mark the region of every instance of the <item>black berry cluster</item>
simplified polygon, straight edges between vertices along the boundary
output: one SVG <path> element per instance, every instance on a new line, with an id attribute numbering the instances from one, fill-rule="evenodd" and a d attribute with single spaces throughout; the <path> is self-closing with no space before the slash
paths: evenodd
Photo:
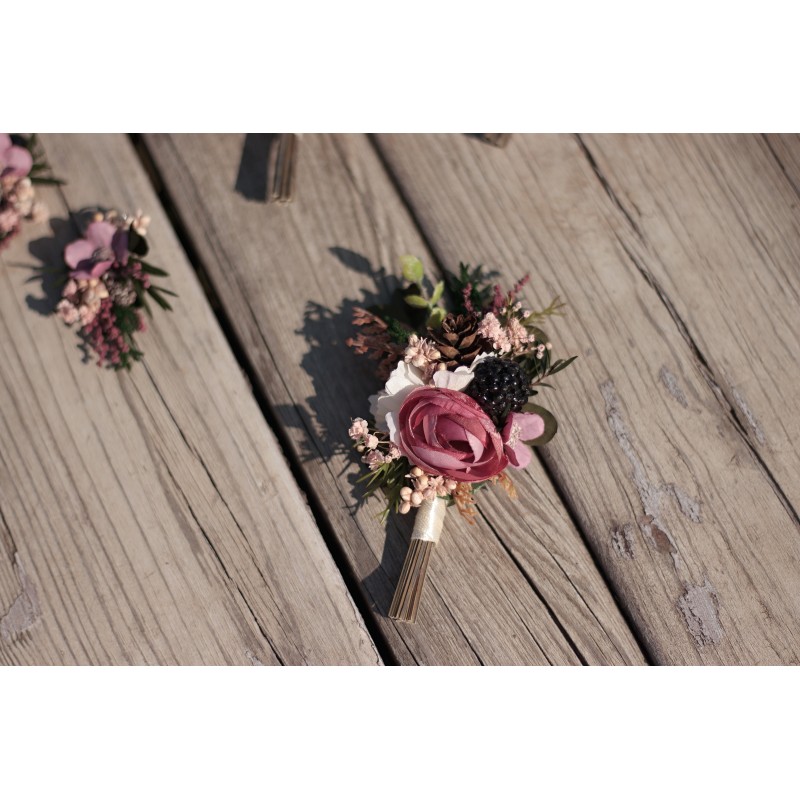
<path id="1" fill-rule="evenodd" d="M 475 366 L 473 379 L 465 390 L 483 409 L 498 427 L 502 428 L 509 413 L 521 411 L 529 397 L 529 382 L 518 362 L 494 357 L 482 360 Z"/>

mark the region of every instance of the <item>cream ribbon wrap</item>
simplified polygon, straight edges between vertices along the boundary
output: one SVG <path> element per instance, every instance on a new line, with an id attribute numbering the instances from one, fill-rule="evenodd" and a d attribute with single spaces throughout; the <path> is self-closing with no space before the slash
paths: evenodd
<path id="1" fill-rule="evenodd" d="M 438 543 L 443 527 L 447 506 L 446 500 L 440 497 L 430 500 L 426 500 L 418 507 L 411 539 L 429 541 L 435 544 Z"/>

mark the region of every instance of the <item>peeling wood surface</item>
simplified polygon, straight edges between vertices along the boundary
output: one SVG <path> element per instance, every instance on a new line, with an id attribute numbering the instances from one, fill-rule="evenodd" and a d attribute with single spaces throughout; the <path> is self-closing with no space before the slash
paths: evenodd
<path id="1" fill-rule="evenodd" d="M 798 178 L 793 166 L 778 170 L 761 138 L 668 137 L 649 139 L 516 135 L 505 150 L 490 149 L 465 136 L 376 136 L 377 147 L 438 261 L 451 268 L 464 258 L 499 268 L 508 283 L 530 271 L 534 278 L 524 293 L 538 307 L 558 294 L 569 303 L 569 315 L 550 326 L 560 349 L 583 356 L 559 378 L 558 391 L 547 398 L 561 420 L 559 436 L 542 451 L 547 467 L 567 499 L 600 564 L 653 657 L 658 663 L 797 663 L 800 658 L 800 533 L 791 500 L 797 492 L 797 311 L 795 291 L 799 245 L 796 199 L 786 173 Z M 746 356 L 751 341 L 775 371 L 764 376 Z"/>
<path id="2" fill-rule="evenodd" d="M 47 224 L 25 226 L 22 234 L 0 258 L 0 664 L 172 664 L 380 663 L 380 658 L 272 434 L 256 404 L 128 139 L 121 136 L 47 136 L 42 139 L 54 171 L 69 182 L 63 190 L 41 189 L 53 217 L 54 238 Z M 152 260 L 170 271 L 169 286 L 180 294 L 175 313 L 158 315 L 142 339 L 147 359 L 129 374 L 116 374 L 82 363 L 75 332 L 45 313 L 55 304 L 38 282 L 31 283 L 32 267 L 52 264 L 75 232 L 66 220 L 68 211 L 99 203 L 129 210 L 145 207 L 152 216 Z"/>
<path id="3" fill-rule="evenodd" d="M 724 407 L 733 415 L 746 438 L 796 511 L 800 504 L 800 341 L 800 199 L 793 178 L 800 153 L 797 137 L 763 137 L 747 135 L 703 136 L 586 136 L 584 140 L 611 192 L 633 222 L 619 232 L 640 268 L 671 313 L 684 336 L 708 363 L 709 378 Z"/>
<path id="4" fill-rule="evenodd" d="M 344 440 L 350 417 L 368 412 L 367 397 L 378 388 L 370 364 L 357 358 L 343 343 L 352 332 L 351 306 L 385 300 L 398 281 L 398 257 L 410 251 L 432 261 L 418 232 L 366 136 L 304 137 L 294 202 L 289 208 L 258 203 L 241 176 L 248 175 L 258 184 L 259 155 L 266 153 L 267 139 L 251 136 L 146 136 L 161 180 L 254 375 L 305 476 L 319 513 L 335 535 L 395 659 L 401 663 L 512 664 L 643 663 L 643 656 L 580 536 L 540 463 L 514 477 L 521 499 L 516 503 L 493 491 L 480 499 L 484 515 L 473 528 L 452 512 L 432 561 L 418 622 L 413 626 L 394 623 L 385 616 L 410 535 L 410 519 L 378 523 L 379 499 L 355 511 L 354 479 L 359 473 Z"/>

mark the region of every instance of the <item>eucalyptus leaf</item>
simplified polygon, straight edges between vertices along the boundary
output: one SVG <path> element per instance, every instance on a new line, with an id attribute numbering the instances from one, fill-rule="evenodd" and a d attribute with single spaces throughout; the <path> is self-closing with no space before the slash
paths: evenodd
<path id="1" fill-rule="evenodd" d="M 573 356 L 567 359 L 556 361 L 552 366 L 548 375 L 552 375 L 564 369 L 570 365 L 578 356 Z"/>
<path id="2" fill-rule="evenodd" d="M 545 427 L 543 434 L 534 440 L 526 441 L 529 445 L 535 447 L 543 445 L 547 443 L 555 436 L 558 426 L 555 416 L 549 411 L 542 407 L 532 403 L 528 403 L 523 408 L 523 412 L 537 414 L 544 419 Z"/>
<path id="3" fill-rule="evenodd" d="M 147 291 L 151 297 L 159 306 L 168 311 L 172 311 L 172 307 L 168 301 L 163 298 L 154 287 L 150 287 Z"/>
<path id="4" fill-rule="evenodd" d="M 411 295 L 405 297 L 405 302 L 409 305 L 415 308 L 428 308 L 429 304 L 426 299 L 418 295 Z"/>
<path id="5" fill-rule="evenodd" d="M 423 277 L 424 269 L 422 263 L 419 258 L 411 255 L 405 255 L 400 258 L 400 263 L 402 268 L 402 272 L 405 279 L 412 283 L 421 283 Z"/>
<path id="6" fill-rule="evenodd" d="M 162 277 L 167 277 L 169 273 L 160 268 L 154 266 L 140 259 L 138 259 L 142 266 L 144 272 L 154 275 Z"/>

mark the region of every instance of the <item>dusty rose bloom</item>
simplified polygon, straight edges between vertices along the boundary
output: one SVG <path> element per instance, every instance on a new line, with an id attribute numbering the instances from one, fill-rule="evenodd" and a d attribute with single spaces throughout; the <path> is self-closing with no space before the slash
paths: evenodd
<path id="1" fill-rule="evenodd" d="M 410 461 L 427 473 L 463 482 L 475 482 L 488 479 L 505 469 L 508 463 L 501 436 L 491 419 L 472 398 L 461 392 L 427 386 L 413 389 L 403 402 L 398 415 L 399 448 Z"/>

